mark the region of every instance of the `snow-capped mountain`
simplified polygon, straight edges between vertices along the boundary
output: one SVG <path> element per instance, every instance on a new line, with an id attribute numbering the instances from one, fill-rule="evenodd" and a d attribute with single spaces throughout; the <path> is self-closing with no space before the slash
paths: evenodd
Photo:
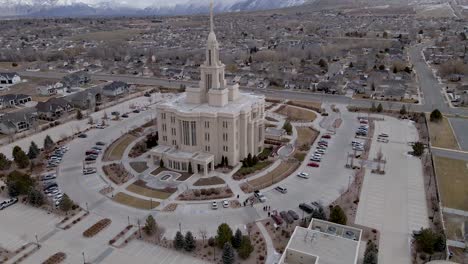
<path id="1" fill-rule="evenodd" d="M 114 0 L 0 0 L 0 17 L 68 17 L 91 16 L 141 15 L 179 15 L 207 13 L 210 0 L 174 0 L 170 1 L 160 0 L 153 1 L 145 0 L 124 1 Z M 215 12 L 235 12 L 244 11 L 263 10 L 294 6 L 301 5 L 310 0 L 219 0 L 215 2 Z"/>

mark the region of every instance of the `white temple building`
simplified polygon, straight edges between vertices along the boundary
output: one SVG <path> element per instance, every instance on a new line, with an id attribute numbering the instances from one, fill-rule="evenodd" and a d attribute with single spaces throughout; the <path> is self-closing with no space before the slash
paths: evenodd
<path id="1" fill-rule="evenodd" d="M 194 173 L 206 175 L 226 156 L 229 166 L 235 166 L 249 154 L 256 155 L 262 151 L 264 145 L 265 101 L 264 97 L 240 92 L 238 84 L 228 86 L 225 79 L 225 65 L 219 60 L 219 44 L 214 32 L 213 13 L 213 6 L 211 6 L 210 21 L 210 31 L 207 42 L 206 57 L 204 64 L 200 66 L 201 78 L 198 87 L 188 87 L 184 93 L 173 100 L 156 105 L 157 112 L 159 139 L 159 145 L 150 152 L 156 164 L 162 159 L 165 167 L 178 171 L 189 171 L 189 162 Z"/>

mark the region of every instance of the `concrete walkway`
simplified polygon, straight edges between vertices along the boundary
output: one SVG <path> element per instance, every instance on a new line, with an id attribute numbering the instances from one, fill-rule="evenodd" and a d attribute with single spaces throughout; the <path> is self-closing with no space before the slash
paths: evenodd
<path id="1" fill-rule="evenodd" d="M 267 256 L 266 263 L 268 264 L 272 264 L 277 263 L 277 262 L 281 256 L 275 249 L 273 243 L 273 242 L 268 232 L 264 226 L 261 222 L 256 222 L 256 224 L 265 240 L 267 249 Z"/>

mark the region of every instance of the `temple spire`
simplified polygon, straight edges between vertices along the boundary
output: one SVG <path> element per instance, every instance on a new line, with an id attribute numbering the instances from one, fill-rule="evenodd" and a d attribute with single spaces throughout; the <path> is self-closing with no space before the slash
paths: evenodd
<path id="1" fill-rule="evenodd" d="M 210 32 L 214 32 L 214 26 L 213 13 L 213 9 L 214 3 L 213 5 L 213 0 L 211 0 L 210 5 Z"/>

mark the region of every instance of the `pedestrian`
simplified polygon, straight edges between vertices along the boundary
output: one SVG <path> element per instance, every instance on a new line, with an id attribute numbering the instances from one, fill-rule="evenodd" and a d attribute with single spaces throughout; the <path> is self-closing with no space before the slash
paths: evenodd
<path id="1" fill-rule="evenodd" d="M 239 193 L 237 196 L 237 199 L 239 199 L 240 195 L 239 197 Z"/>
<path id="2" fill-rule="evenodd" d="M 269 218 L 271 214 L 269 213 L 271 212 L 268 212 L 268 216 Z"/>

